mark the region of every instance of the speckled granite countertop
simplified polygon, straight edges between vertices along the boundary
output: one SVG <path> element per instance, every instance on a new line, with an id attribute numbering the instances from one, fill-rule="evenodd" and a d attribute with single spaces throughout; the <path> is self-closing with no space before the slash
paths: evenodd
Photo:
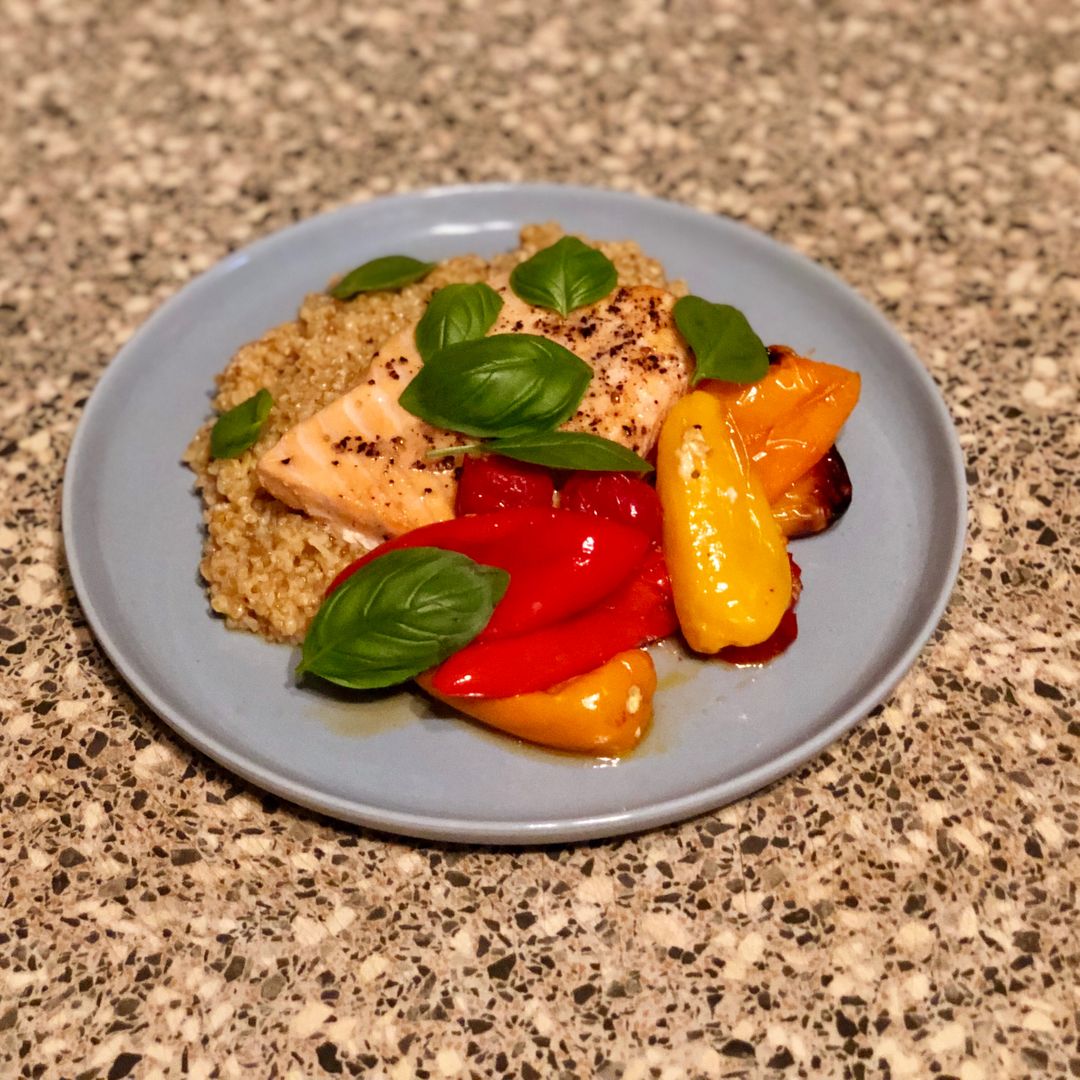
<path id="1" fill-rule="evenodd" d="M 4 613 L 0 628 L 0 1075 L 41 1076 L 704 1077 L 1001 1077 L 1077 1075 L 1078 844 L 1075 561 L 1078 349 L 1080 345 L 1080 10 L 1071 0 L 796 4 L 642 0 L 577 5 L 488 2 L 168 4 L 8 0 L 0 29 L 0 357 L 0 548 Z M 833 268 L 886 311 L 926 362 L 957 421 L 972 486 L 968 552 L 946 621 L 885 706 L 800 773 L 720 813 L 632 839 L 542 850 L 472 850 L 394 841 L 284 806 L 212 766 L 135 702 L 88 634 L 64 567 L 57 517 L 61 468 L 85 397 L 116 349 L 159 302 L 237 245 L 314 212 L 395 189 L 495 178 L 566 180 L 658 194 L 747 221 Z"/>

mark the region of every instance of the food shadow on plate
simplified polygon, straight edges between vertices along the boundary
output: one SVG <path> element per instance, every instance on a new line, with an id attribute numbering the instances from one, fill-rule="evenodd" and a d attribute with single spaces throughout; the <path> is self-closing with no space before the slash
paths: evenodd
<path id="1" fill-rule="evenodd" d="M 328 681 L 309 673 L 297 676 L 295 672 L 303 654 L 300 648 L 291 648 L 290 658 L 284 672 L 284 686 L 288 691 L 298 687 L 306 693 L 313 693 L 326 700 L 352 705 L 380 704 L 400 694 L 402 690 L 399 686 L 375 689 L 359 689 L 347 687 Z"/>

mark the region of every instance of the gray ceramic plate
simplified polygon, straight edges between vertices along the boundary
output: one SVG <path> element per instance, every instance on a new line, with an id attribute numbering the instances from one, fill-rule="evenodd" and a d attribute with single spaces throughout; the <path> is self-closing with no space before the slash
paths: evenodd
<path id="1" fill-rule="evenodd" d="M 254 784 L 336 817 L 403 834 L 460 841 L 534 843 L 617 835 L 686 818 L 746 795 L 805 761 L 865 716 L 908 669 L 941 615 L 956 574 L 962 545 L 965 498 L 962 461 L 947 411 L 920 362 L 874 309 L 827 271 L 744 226 L 663 201 L 590 189 L 542 185 L 494 185 L 435 190 L 347 207 L 286 229 L 228 257 L 165 303 L 112 362 L 89 402 L 68 461 L 63 502 L 64 535 L 72 577 L 90 623 L 112 660 L 141 697 L 184 738 Z M 294 314 L 305 292 L 322 289 L 331 275 L 378 255 L 400 252 L 426 259 L 514 248 L 521 224 L 552 219 L 597 238 L 632 238 L 702 296 L 738 305 L 764 338 L 860 370 L 864 394 L 840 441 L 855 489 L 853 507 L 834 531 L 795 544 L 805 586 L 799 609 L 800 637 L 789 652 L 763 669 L 735 669 L 686 659 L 672 647 L 656 652 L 661 681 L 655 726 L 638 752 L 615 765 L 534 750 L 432 710 L 418 694 L 402 693 L 360 704 L 297 689 L 291 680 L 292 650 L 227 630 L 210 612 L 196 573 L 202 540 L 198 499 L 179 455 L 208 412 L 212 380 L 236 348 Z"/>

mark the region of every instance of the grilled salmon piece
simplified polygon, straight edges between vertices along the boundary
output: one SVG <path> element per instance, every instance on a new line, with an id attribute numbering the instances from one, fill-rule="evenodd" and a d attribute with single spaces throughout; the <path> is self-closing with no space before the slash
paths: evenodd
<path id="1" fill-rule="evenodd" d="M 435 428 L 402 409 L 397 397 L 422 365 L 411 327 L 389 340 L 374 357 L 363 383 L 289 431 L 258 463 L 259 478 L 266 490 L 285 503 L 327 523 L 346 539 L 369 547 L 414 528 L 453 516 L 457 479 L 453 458 L 426 459 L 427 451 L 462 444 L 466 437 Z M 513 293 L 505 276 L 491 282 L 505 303 L 490 333 L 526 333 L 546 336 L 571 350 L 593 368 L 594 376 L 578 411 L 563 428 L 607 437 L 643 455 L 651 450 L 668 410 L 687 389 L 692 363 L 672 320 L 673 295 L 651 286 L 622 287 L 595 305 L 564 317 L 524 302 Z"/>
<path id="2" fill-rule="evenodd" d="M 505 280 L 491 283 L 504 298 L 504 306 L 491 333 L 522 332 L 548 337 L 569 349 L 592 367 L 594 374 L 578 412 L 562 426 L 564 430 L 591 433 L 611 439 L 645 456 L 656 442 L 662 422 L 675 401 L 687 391 L 693 364 L 671 316 L 675 297 L 664 290 L 649 286 L 620 287 L 601 302 L 562 318 L 558 313 L 535 307 L 516 297 Z"/>
<path id="3" fill-rule="evenodd" d="M 426 459 L 426 452 L 465 441 L 456 434 L 435 428 L 404 410 L 397 402 L 401 392 L 423 364 L 414 342 L 414 326 L 392 337 L 373 357 L 364 382 L 291 429 L 260 460 L 256 469 L 263 487 L 281 501 L 331 525 L 345 540 L 369 547 L 416 527 L 453 517 L 456 488 L 454 458 Z"/>

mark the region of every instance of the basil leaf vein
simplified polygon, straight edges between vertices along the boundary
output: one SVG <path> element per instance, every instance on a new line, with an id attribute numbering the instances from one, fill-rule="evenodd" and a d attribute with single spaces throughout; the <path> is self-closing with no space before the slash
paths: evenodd
<path id="1" fill-rule="evenodd" d="M 547 248 L 543 249 L 515 268 L 511 274 L 510 285 L 517 296 L 529 303 L 559 312 L 564 317 L 575 309 L 595 303 L 609 294 L 618 284 L 618 276 L 614 264 L 600 251 L 585 244 L 575 237 L 566 236 Z"/>
<path id="2" fill-rule="evenodd" d="M 479 449 L 525 462 L 554 468 L 591 471 L 652 472 L 652 465 L 633 451 L 614 441 L 588 433 L 551 431 L 542 433 L 495 439 L 485 444 Z"/>
<path id="3" fill-rule="evenodd" d="M 210 444 L 211 456 L 216 459 L 231 459 L 239 456 L 258 440 L 273 405 L 273 399 L 268 390 L 262 388 L 257 393 L 221 415 L 212 428 Z"/>
<path id="4" fill-rule="evenodd" d="M 453 344 L 483 338 L 494 323 L 503 305 L 502 297 L 486 283 L 452 284 L 439 289 L 432 298 L 415 331 L 415 342 L 422 358 L 425 362 L 441 349 Z"/>
<path id="5" fill-rule="evenodd" d="M 672 308 L 676 325 L 695 354 L 695 370 L 691 380 L 691 386 L 706 378 L 741 383 L 753 383 L 764 377 L 768 370 L 768 355 L 766 347 L 750 326 L 744 314 L 736 308 L 729 305 L 709 302 L 700 297 L 691 295 L 679 299 Z"/>
<path id="6" fill-rule="evenodd" d="M 456 552 L 422 547 L 390 551 L 359 569 L 325 599 L 306 633 L 297 674 L 311 673 L 336 684 L 357 689 L 370 689 L 396 685 L 438 664 L 470 642 L 486 626 L 510 579 L 505 570 L 479 564 Z"/>
<path id="7" fill-rule="evenodd" d="M 401 255 L 389 255 L 371 260 L 355 268 L 344 276 L 329 292 L 332 297 L 341 300 L 348 300 L 363 292 L 367 292 L 400 288 L 426 276 L 436 264 Z"/>
<path id="8" fill-rule="evenodd" d="M 525 334 L 501 334 L 447 346 L 431 356 L 398 398 L 402 407 L 432 425 L 478 437 L 509 436 L 543 431 L 559 426 L 577 411 L 593 373 L 589 365 L 564 347 L 547 338 Z"/>

